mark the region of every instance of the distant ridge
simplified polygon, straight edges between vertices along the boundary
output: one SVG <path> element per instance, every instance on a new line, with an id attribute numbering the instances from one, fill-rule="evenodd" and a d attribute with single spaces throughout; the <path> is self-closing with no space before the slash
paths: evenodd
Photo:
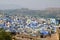
<path id="1" fill-rule="evenodd" d="M 25 15 L 36 16 L 40 17 L 44 17 L 49 18 L 50 17 L 55 18 L 60 17 L 60 8 L 48 8 L 44 10 L 33 10 L 26 8 L 22 8 L 20 9 L 13 9 L 3 10 L 1 11 L 0 9 L 0 13 L 1 12 L 5 14 L 14 15 L 14 14 L 21 15 L 19 14 Z"/>

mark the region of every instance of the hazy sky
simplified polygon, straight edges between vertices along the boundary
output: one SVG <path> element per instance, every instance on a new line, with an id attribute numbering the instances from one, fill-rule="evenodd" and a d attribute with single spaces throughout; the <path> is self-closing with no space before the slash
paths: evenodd
<path id="1" fill-rule="evenodd" d="M 20 8 L 25 8 L 34 9 L 41 10 L 39 9 L 44 9 L 50 7 L 60 7 L 60 0 L 0 0 L 0 9 L 13 9 L 11 8 L 15 9 Z"/>

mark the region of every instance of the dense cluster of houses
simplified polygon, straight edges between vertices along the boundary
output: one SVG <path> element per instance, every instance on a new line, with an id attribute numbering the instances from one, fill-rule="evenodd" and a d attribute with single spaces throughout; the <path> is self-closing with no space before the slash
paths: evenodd
<path id="1" fill-rule="evenodd" d="M 60 22 L 55 20 L 57 19 L 51 18 L 46 18 L 48 19 L 42 18 L 40 18 L 28 16 L 15 16 L 17 15 L 13 16 L 5 15 L 4 17 L 2 14 L 3 17 L 0 16 L 0 28 L 2 28 L 7 32 L 17 32 L 27 34 L 31 34 L 29 35 L 35 36 L 40 34 L 44 35 L 51 34 L 56 32 L 56 24 L 58 24 Z"/>

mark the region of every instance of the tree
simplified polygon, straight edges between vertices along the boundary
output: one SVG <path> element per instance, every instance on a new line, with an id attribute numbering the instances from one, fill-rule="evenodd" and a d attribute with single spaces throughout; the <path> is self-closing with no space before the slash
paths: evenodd
<path id="1" fill-rule="evenodd" d="M 12 37 L 9 32 L 5 32 L 5 30 L 1 29 L 0 30 L 0 40 L 12 40 Z"/>

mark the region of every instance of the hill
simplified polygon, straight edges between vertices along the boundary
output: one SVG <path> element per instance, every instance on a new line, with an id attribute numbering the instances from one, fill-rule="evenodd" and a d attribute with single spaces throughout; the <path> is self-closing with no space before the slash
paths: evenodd
<path id="1" fill-rule="evenodd" d="M 28 15 L 32 16 L 45 17 L 54 17 L 52 18 L 60 17 L 60 8 L 48 8 L 44 10 L 31 10 L 26 8 L 22 8 L 20 9 L 10 9 L 4 10 L 0 10 L 0 13 L 4 13 L 5 15 L 9 14 L 7 15 L 17 15 L 15 14 L 20 15 Z"/>

